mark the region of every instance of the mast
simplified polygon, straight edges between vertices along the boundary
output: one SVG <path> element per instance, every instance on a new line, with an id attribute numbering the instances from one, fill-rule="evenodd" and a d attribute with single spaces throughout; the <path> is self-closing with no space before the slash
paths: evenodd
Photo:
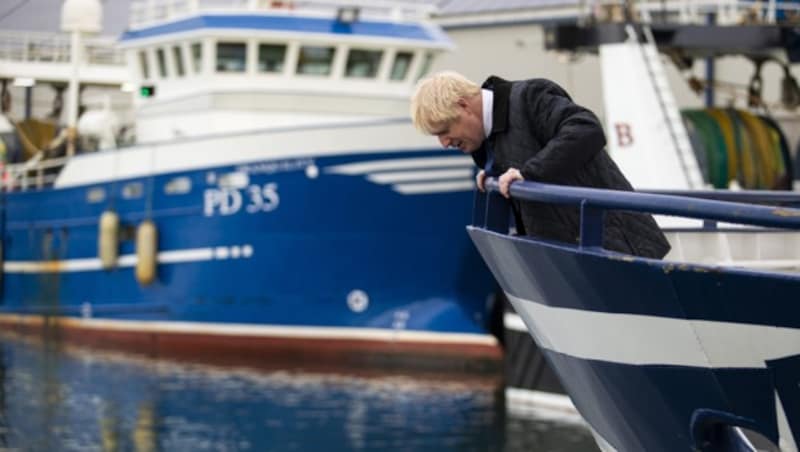
<path id="1" fill-rule="evenodd" d="M 99 0 L 66 0 L 62 7 L 62 18 L 61 25 L 62 31 L 71 33 L 71 44 L 70 53 L 71 75 L 69 81 L 67 106 L 68 116 L 67 124 L 68 128 L 68 135 L 67 157 L 75 154 L 75 141 L 77 137 L 78 102 L 79 82 L 82 44 L 81 39 L 83 33 L 96 33 L 102 30 L 102 7 Z"/>

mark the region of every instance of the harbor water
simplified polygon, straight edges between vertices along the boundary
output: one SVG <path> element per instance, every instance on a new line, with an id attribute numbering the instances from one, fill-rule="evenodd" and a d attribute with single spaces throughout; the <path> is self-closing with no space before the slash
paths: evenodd
<path id="1" fill-rule="evenodd" d="M 0 450 L 51 451 L 237 451 L 532 451 L 573 452 L 597 450 L 590 434 L 581 423 L 543 420 L 506 414 L 501 386 L 449 379 L 395 375 L 350 376 L 342 374 L 314 374 L 295 371 L 262 371 L 175 362 L 66 346 L 62 342 L 34 340 L 3 334 L 0 338 Z"/>

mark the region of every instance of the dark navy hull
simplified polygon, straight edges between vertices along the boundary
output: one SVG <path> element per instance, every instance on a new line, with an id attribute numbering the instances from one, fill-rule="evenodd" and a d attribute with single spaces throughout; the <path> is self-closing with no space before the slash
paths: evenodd
<path id="1" fill-rule="evenodd" d="M 800 371 L 800 308 L 793 301 L 800 297 L 800 276 L 675 264 L 536 240 L 509 236 L 471 227 L 468 231 L 488 265 L 552 365 L 575 404 L 607 447 L 627 451 L 738 450 L 717 448 L 731 426 L 749 428 L 788 450 L 800 440 L 800 389 L 796 384 Z"/>

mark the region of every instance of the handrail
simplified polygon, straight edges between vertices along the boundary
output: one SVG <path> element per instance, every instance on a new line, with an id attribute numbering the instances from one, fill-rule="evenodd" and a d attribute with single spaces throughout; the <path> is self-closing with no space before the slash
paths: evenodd
<path id="1" fill-rule="evenodd" d="M 727 201 L 751 204 L 762 204 L 776 206 L 800 206 L 800 192 L 779 190 L 672 190 L 637 190 L 638 193 L 642 193 L 662 195 L 670 195 L 721 201 Z"/>
<path id="2" fill-rule="evenodd" d="M 12 191 L 17 190 L 26 191 L 33 186 L 37 189 L 41 189 L 54 183 L 58 176 L 57 174 L 45 174 L 45 170 L 60 168 L 66 164 L 70 157 L 63 157 L 43 159 L 41 153 L 27 161 L 22 163 L 5 165 L 2 169 L 2 189 L 5 191 Z"/>
<path id="3" fill-rule="evenodd" d="M 714 14 L 718 24 L 738 24 L 747 15 L 755 15 L 756 19 L 763 23 L 774 24 L 778 22 L 780 13 L 796 12 L 800 11 L 800 7 L 797 3 L 783 0 L 642 0 L 637 0 L 631 3 L 635 13 L 640 14 L 643 22 L 651 22 L 653 15 L 662 13 L 677 14 L 681 23 L 705 24 L 708 14 Z M 622 0 L 593 0 L 594 7 L 589 10 L 595 9 L 599 6 L 610 6 L 625 7 L 626 2 Z"/>
<path id="4" fill-rule="evenodd" d="M 71 43 L 69 34 L 57 32 L 18 32 L 0 31 L 0 60 L 27 62 L 68 63 L 70 58 L 70 49 Z M 123 52 L 116 48 L 116 39 L 109 37 L 88 37 L 84 39 L 83 64 L 120 66 L 125 64 Z"/>
<path id="5" fill-rule="evenodd" d="M 686 196 L 668 195 L 556 185 L 527 181 L 521 181 L 512 183 L 509 194 L 515 199 L 538 202 L 574 205 L 579 206 L 581 215 L 580 238 L 580 247 L 600 247 L 602 242 L 602 215 L 607 210 L 620 210 L 649 213 L 766 227 L 800 230 L 800 209 L 782 207 L 753 205 L 735 202 L 693 198 Z M 485 181 L 488 193 L 483 221 L 487 225 L 491 222 L 498 224 L 498 219 L 490 217 L 504 214 L 496 212 L 497 206 L 491 206 L 492 198 L 499 197 L 499 187 L 496 179 L 490 178 Z M 489 214 L 490 208 L 495 210 Z"/>
<path id="6" fill-rule="evenodd" d="M 304 14 L 310 12 L 335 12 L 340 8 L 356 8 L 370 11 L 394 20 L 406 19 L 413 20 L 427 19 L 437 10 L 435 5 L 413 1 L 377 0 L 135 0 L 130 4 L 129 26 L 134 29 L 205 12 L 275 12 L 289 14 Z"/>

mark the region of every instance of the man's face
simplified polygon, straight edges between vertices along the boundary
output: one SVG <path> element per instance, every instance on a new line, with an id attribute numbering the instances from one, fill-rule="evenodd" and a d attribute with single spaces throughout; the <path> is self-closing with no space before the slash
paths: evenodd
<path id="1" fill-rule="evenodd" d="M 483 123 L 482 118 L 482 112 L 477 112 L 465 101 L 463 102 L 459 101 L 458 106 L 459 115 L 452 121 L 445 125 L 438 131 L 435 134 L 443 147 L 450 148 L 457 148 L 466 153 L 472 153 L 480 147 L 484 139 Z"/>

